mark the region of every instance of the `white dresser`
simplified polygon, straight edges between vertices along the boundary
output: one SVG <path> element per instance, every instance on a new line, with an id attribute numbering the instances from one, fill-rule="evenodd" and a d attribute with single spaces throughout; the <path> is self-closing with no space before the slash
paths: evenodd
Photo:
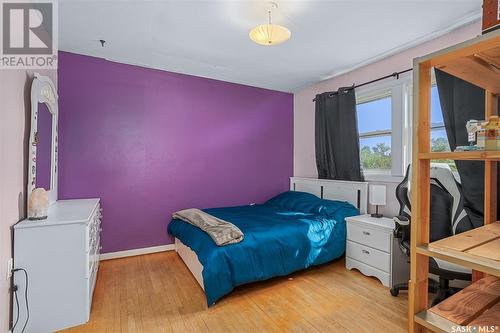
<path id="1" fill-rule="evenodd" d="M 23 220 L 14 226 L 14 267 L 26 269 L 28 275 L 29 283 L 28 291 L 29 319 L 25 332 L 34 332 L 41 333 L 50 332 L 85 323 L 89 320 L 93 294 L 99 265 L 101 209 L 99 199 L 58 200 L 49 208 L 48 219 L 40 221 Z M 17 271 L 14 276 L 14 283 L 18 285 L 19 313 L 19 321 L 14 332 L 21 332 L 26 318 L 26 303 L 24 299 L 24 294 L 26 282 L 22 271 Z M 17 315 L 17 309 L 14 305 L 14 320 Z"/>
<path id="2" fill-rule="evenodd" d="M 377 277 L 384 286 L 390 287 L 392 285 L 393 261 L 393 257 L 394 252 L 400 249 L 394 249 L 393 231 L 395 227 L 394 220 L 387 218 L 374 218 L 368 215 L 355 216 L 346 218 L 347 224 L 346 264 L 346 269 L 351 269 L 356 268 L 365 275 Z"/>

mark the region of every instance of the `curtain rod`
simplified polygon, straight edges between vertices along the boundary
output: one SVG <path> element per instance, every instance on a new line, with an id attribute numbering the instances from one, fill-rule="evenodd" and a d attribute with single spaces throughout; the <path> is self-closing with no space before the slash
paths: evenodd
<path id="1" fill-rule="evenodd" d="M 394 77 L 398 80 L 400 75 L 413 70 L 413 68 L 411 68 L 399 72 L 395 72 L 391 74 L 366 82 L 362 83 L 358 85 L 353 84 L 352 87 L 348 88 L 348 90 L 357 88 L 373 83 L 389 78 Z M 333 92 L 329 94 L 331 96 L 337 93 L 335 92 Z M 315 98 L 311 101 L 315 102 L 316 100 L 316 98 Z"/>

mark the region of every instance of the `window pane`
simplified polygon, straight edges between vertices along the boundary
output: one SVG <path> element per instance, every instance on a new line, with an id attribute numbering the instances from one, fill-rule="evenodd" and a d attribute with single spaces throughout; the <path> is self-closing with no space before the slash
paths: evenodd
<path id="1" fill-rule="evenodd" d="M 438 152 L 443 152 L 450 151 L 450 148 L 445 129 L 436 129 L 431 131 L 431 151 Z M 432 160 L 433 163 L 444 163 L 448 164 L 453 172 L 455 173 L 457 170 L 454 160 L 442 159 L 437 160 Z"/>
<path id="2" fill-rule="evenodd" d="M 431 128 L 435 128 L 435 129 L 431 130 L 431 151 L 438 152 L 442 152 L 451 151 L 446 133 L 444 126 L 444 122 L 439 97 L 438 89 L 436 85 L 431 86 Z M 450 160 L 433 160 L 433 162 L 438 163 L 447 163 L 453 170 L 457 170 L 454 161 Z M 441 127 L 436 129 L 439 125 Z"/>
<path id="3" fill-rule="evenodd" d="M 438 152 L 443 152 L 450 151 L 450 148 L 445 129 L 436 129 L 431 131 L 431 151 Z"/>
<path id="4" fill-rule="evenodd" d="M 391 96 L 364 103 L 358 104 L 357 105 L 358 129 L 360 134 L 374 131 L 383 130 L 391 130 L 391 121 L 392 99 Z"/>
<path id="5" fill-rule="evenodd" d="M 387 170 L 391 169 L 391 135 L 387 135 L 383 136 L 364 138 L 360 138 L 360 148 L 361 162 L 363 170 Z"/>
<path id="6" fill-rule="evenodd" d="M 439 98 L 438 89 L 436 85 L 433 85 L 431 89 L 431 127 L 439 126 L 443 126 L 444 122 Z"/>

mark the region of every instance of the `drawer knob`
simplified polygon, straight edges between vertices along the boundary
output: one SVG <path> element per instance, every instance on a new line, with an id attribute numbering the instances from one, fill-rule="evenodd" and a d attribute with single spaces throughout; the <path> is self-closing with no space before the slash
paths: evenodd
<path id="1" fill-rule="evenodd" d="M 363 248 L 362 253 L 366 254 L 370 254 L 370 252 L 366 250 L 364 250 Z"/>
<path id="2" fill-rule="evenodd" d="M 363 234 L 366 235 L 370 235 L 370 232 L 366 231 L 363 231 Z"/>

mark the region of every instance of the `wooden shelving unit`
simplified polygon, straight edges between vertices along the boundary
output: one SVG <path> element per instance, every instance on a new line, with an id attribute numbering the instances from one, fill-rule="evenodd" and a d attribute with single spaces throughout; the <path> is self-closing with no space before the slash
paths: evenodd
<path id="1" fill-rule="evenodd" d="M 487 274 L 500 277 L 500 225 L 497 221 L 497 162 L 500 158 L 500 151 L 430 152 L 430 109 L 431 69 L 437 68 L 485 89 L 485 118 L 498 113 L 498 101 L 497 96 L 500 92 L 500 29 L 457 45 L 414 60 L 414 92 L 413 145 L 411 251 L 411 270 L 409 286 L 409 332 L 451 332 L 453 327 L 459 324 L 428 309 L 428 291 L 429 257 L 434 257 L 473 269 L 473 286 Z M 435 242 L 429 243 L 430 193 L 430 164 L 433 159 L 476 160 L 485 162 L 485 179 L 484 226 L 480 228 Z M 482 323 L 496 319 L 500 311 L 500 305 L 496 305 L 478 319 Z"/>

